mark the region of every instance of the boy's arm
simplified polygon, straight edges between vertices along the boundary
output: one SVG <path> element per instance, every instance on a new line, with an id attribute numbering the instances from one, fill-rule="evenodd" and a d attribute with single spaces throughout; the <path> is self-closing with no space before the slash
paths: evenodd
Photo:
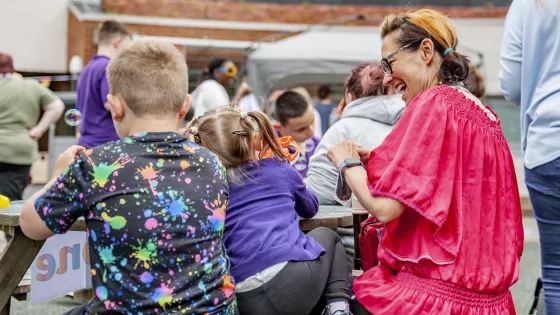
<path id="1" fill-rule="evenodd" d="M 37 212 L 35 208 L 34 201 L 39 197 L 45 193 L 47 189 L 54 185 L 54 184 L 58 178 L 54 177 L 40 190 L 33 195 L 28 199 L 23 208 L 20 215 L 20 226 L 24 234 L 28 237 L 34 240 L 43 240 L 48 238 L 56 234 L 50 230 L 46 225 Z"/>
<path id="2" fill-rule="evenodd" d="M 43 188 L 32 196 L 25 204 L 21 212 L 20 219 L 20 226 L 24 234 L 30 238 L 36 240 L 43 240 L 52 236 L 56 233 L 63 233 L 70 228 L 77 218 L 83 214 L 83 198 L 78 198 L 78 195 L 84 192 L 83 185 L 83 176 L 85 176 L 84 161 L 79 159 L 75 161 L 75 157 L 86 148 L 78 146 L 72 146 L 58 158 L 53 172 L 54 176 Z M 69 196 L 73 201 L 68 200 Z"/>
<path id="3" fill-rule="evenodd" d="M 318 201 L 316 194 L 307 189 L 305 184 L 303 180 L 297 171 L 290 166 L 286 166 L 290 183 L 293 191 L 295 203 L 295 210 L 298 215 L 303 218 L 311 218 L 317 214 L 319 206 Z"/>

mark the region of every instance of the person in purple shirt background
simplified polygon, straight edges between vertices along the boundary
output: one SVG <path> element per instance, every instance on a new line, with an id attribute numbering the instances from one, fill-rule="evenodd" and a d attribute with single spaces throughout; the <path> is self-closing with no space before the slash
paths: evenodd
<path id="1" fill-rule="evenodd" d="M 213 151 L 220 159 L 226 169 L 229 185 L 229 203 L 226 210 L 224 238 L 224 244 L 231 263 L 230 271 L 236 283 L 235 291 L 240 312 L 245 315 L 262 314 L 314 314 L 325 309 L 323 314 L 349 315 L 349 269 L 343 245 L 337 233 L 327 228 L 318 228 L 305 235 L 299 228 L 300 217 L 311 218 L 318 212 L 318 197 L 306 188 L 301 176 L 287 161 L 281 148 L 272 125 L 265 114 L 257 111 L 245 112 L 233 107 L 221 107 L 210 111 L 188 124 L 185 134 L 193 137 L 195 142 Z"/>
<path id="2" fill-rule="evenodd" d="M 274 115 L 277 122 L 275 128 L 279 137 L 291 136 L 299 145 L 299 156 L 293 166 L 304 180 L 307 176 L 308 168 L 310 158 L 314 153 L 321 138 L 314 136 L 315 124 L 315 110 L 313 104 L 308 103 L 303 96 L 294 91 L 286 91 L 280 95 L 276 101 Z"/>
<path id="3" fill-rule="evenodd" d="M 109 20 L 102 23 L 99 27 L 97 32 L 98 36 L 98 49 L 97 53 L 83 70 L 78 82 L 76 108 L 82 113 L 82 120 L 79 126 L 79 131 L 78 144 L 87 148 L 91 148 L 111 141 L 120 140 L 113 124 L 109 107 L 107 103 L 107 96 L 109 93 L 109 87 L 106 75 L 106 70 L 111 58 L 113 58 L 131 43 L 131 35 L 126 27 L 122 24 L 116 21 Z"/>

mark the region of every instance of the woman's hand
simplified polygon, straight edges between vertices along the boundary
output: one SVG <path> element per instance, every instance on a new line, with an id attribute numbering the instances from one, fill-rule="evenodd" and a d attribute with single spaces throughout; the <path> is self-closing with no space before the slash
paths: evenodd
<path id="1" fill-rule="evenodd" d="M 365 165 L 368 163 L 369 158 L 371 151 L 371 150 L 362 146 L 358 144 L 355 144 L 357 148 L 358 153 L 360 157 L 361 162 Z"/>
<path id="2" fill-rule="evenodd" d="M 77 157 L 79 153 L 86 150 L 83 146 L 73 145 L 60 155 L 57 160 L 53 172 L 53 176 L 56 178 L 62 175 L 65 169 L 69 167 L 73 163 Z"/>
<path id="3" fill-rule="evenodd" d="M 334 164 L 337 170 L 339 170 L 339 168 L 344 159 L 351 158 L 361 158 L 359 151 L 360 146 L 352 142 L 348 141 L 342 141 L 335 145 L 330 148 L 327 154 L 327 158 Z"/>

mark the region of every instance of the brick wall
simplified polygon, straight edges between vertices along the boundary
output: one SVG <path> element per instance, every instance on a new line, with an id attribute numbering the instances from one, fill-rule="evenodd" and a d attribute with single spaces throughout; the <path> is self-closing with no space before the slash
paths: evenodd
<path id="1" fill-rule="evenodd" d="M 268 31 L 259 31 L 216 29 L 196 28 L 176 27 L 152 25 L 128 24 L 127 26 L 131 32 L 141 35 L 193 38 L 224 39 L 246 41 L 255 41 L 277 33 Z M 68 42 L 68 63 L 73 55 L 80 55 L 86 64 L 90 61 L 97 48 L 93 42 L 93 35 L 99 23 L 100 22 L 88 21 L 79 22 L 70 10 L 69 15 Z M 202 69 L 212 56 L 212 55 L 223 56 L 237 62 L 241 61 L 243 57 L 243 53 L 239 51 L 231 50 L 188 49 L 186 52 L 189 62 L 189 66 L 195 69 Z M 183 47 L 178 47 L 183 51 Z"/>
<path id="2" fill-rule="evenodd" d="M 148 16 L 243 21 L 295 23 L 311 24 L 331 19 L 354 15 L 358 13 L 380 19 L 387 14 L 396 12 L 400 8 L 383 6 L 317 5 L 306 4 L 294 5 L 286 5 L 238 2 L 226 0 L 102 0 L 102 8 L 105 13 Z M 259 31 L 195 28 L 154 25 L 128 24 L 129 29 L 134 33 L 142 35 L 235 40 L 246 41 L 255 41 L 279 33 L 272 31 Z M 93 42 L 93 34 L 99 23 L 92 21 L 79 22 L 70 10 L 68 17 L 68 62 L 73 55 L 80 55 L 86 65 L 96 51 L 96 47 Z M 199 49 L 179 47 L 187 56 L 189 68 L 194 69 L 202 69 L 214 55 L 231 59 L 241 65 L 243 58 L 243 52 L 233 50 Z M 464 8 L 456 7 L 447 7 L 435 8 L 453 17 L 504 17 L 507 12 L 507 8 L 497 8 L 489 6 Z M 367 24 L 372 22 L 354 22 L 349 24 Z"/>
<path id="3" fill-rule="evenodd" d="M 68 57 L 67 64 L 69 64 L 71 58 L 75 55 L 82 57 L 85 66 L 96 52 L 97 49 L 93 42 L 93 35 L 99 23 L 87 21 L 81 23 L 73 14 L 69 9 L 68 18 Z"/>
<path id="4" fill-rule="evenodd" d="M 385 15 L 403 9 L 398 7 L 384 6 L 330 5 L 302 4 L 280 4 L 246 3 L 242 1 L 222 0 L 162 0 L 158 1 L 148 0 L 102 0 L 102 10 L 107 13 L 183 18 L 243 21 L 264 22 L 295 23 L 310 24 L 357 14 L 361 14 L 379 19 L 382 19 Z M 488 6 L 484 7 L 433 7 L 454 18 L 491 17 L 504 17 L 507 12 L 507 7 L 499 7 Z"/>

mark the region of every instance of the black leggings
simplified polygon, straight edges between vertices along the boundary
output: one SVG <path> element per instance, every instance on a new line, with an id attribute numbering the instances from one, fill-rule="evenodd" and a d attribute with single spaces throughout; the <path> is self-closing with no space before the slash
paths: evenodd
<path id="1" fill-rule="evenodd" d="M 24 190 L 29 182 L 29 178 L 31 166 L 29 165 L 18 165 L 12 164 L 0 163 L 0 195 L 4 195 L 13 201 L 18 200 L 22 200 L 22 195 Z"/>
<path id="2" fill-rule="evenodd" d="M 306 315 L 310 313 L 320 312 L 326 303 L 338 301 L 349 301 L 349 268 L 345 251 L 338 234 L 328 228 L 317 228 L 307 234 L 314 239 L 327 251 L 314 261 L 291 261 L 271 280 L 260 287 L 243 293 L 236 293 L 240 313 L 244 315 L 260 315 L 264 314 L 271 315 Z"/>

